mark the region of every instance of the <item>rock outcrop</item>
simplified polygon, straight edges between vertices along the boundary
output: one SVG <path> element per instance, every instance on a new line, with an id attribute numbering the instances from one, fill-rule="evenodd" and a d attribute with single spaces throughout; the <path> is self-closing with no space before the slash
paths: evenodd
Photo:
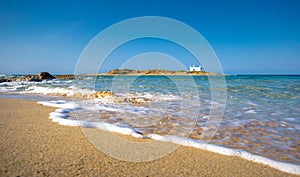
<path id="1" fill-rule="evenodd" d="M 32 75 L 18 76 L 14 76 L 7 78 L 0 79 L 0 83 L 5 82 L 17 82 L 21 81 L 36 82 L 41 82 L 43 80 L 60 79 L 66 80 L 75 79 L 75 75 L 73 74 L 58 75 L 54 76 L 47 72 L 41 72 L 37 75 Z"/>
<path id="2" fill-rule="evenodd" d="M 39 79 L 40 78 L 36 75 L 27 75 L 22 78 L 17 78 L 16 82 L 17 81 L 24 81 L 35 82 L 39 82 L 43 80 Z"/>
<path id="3" fill-rule="evenodd" d="M 5 82 L 11 82 L 11 80 L 9 79 L 0 79 L 0 83 Z"/>
<path id="4" fill-rule="evenodd" d="M 55 77 L 56 79 L 67 80 L 75 79 L 75 75 L 73 74 L 67 74 L 63 75 L 55 75 Z"/>
<path id="5" fill-rule="evenodd" d="M 56 78 L 49 73 L 47 72 L 40 72 L 39 75 L 39 79 L 43 80 L 47 80 L 54 79 Z"/>

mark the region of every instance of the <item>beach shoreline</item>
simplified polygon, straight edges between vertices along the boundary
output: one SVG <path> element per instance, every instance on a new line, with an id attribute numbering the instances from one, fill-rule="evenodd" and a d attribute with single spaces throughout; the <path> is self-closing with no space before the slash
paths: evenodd
<path id="1" fill-rule="evenodd" d="M 33 101 L 0 98 L 1 114 L 0 113 L 1 122 L 1 158 L 0 172 L 1 176 L 55 176 L 59 175 L 70 176 L 78 175 L 97 176 L 183 176 L 275 176 L 294 176 L 264 165 L 252 162 L 236 157 L 231 157 L 189 147 L 181 146 L 172 153 L 164 157 L 157 160 L 145 162 L 131 162 L 115 159 L 103 153 L 95 148 L 86 138 L 79 127 L 62 126 L 52 122 L 48 119 L 49 113 L 55 110 L 55 108 L 42 106 Z M 134 140 L 139 142 L 139 139 Z"/>

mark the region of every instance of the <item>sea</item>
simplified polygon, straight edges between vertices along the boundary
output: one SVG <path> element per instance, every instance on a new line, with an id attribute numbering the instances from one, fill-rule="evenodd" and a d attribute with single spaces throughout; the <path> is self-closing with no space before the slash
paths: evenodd
<path id="1" fill-rule="evenodd" d="M 266 164 L 283 171 L 295 174 L 300 174 L 300 75 L 247 75 L 205 76 L 143 75 L 129 76 L 81 75 L 72 80 L 50 80 L 39 82 L 6 82 L 0 83 L 0 97 L 34 100 L 39 104 L 56 107 L 56 111 L 50 113 L 49 118 L 63 126 L 77 126 L 93 128 L 100 128 L 99 124 L 104 124 L 111 128 L 105 130 L 131 135 L 138 138 L 149 138 L 176 143 L 201 149 L 206 143 L 205 149 L 222 154 L 235 156 Z M 7 75 L 0 75 L 0 78 L 12 77 Z"/>

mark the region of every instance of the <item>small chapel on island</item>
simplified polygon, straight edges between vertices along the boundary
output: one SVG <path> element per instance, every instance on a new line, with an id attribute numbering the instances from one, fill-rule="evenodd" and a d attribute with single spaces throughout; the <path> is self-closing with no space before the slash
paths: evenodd
<path id="1" fill-rule="evenodd" d="M 189 70 L 191 72 L 198 72 L 203 71 L 202 66 L 201 65 L 195 66 L 197 65 L 190 65 Z"/>

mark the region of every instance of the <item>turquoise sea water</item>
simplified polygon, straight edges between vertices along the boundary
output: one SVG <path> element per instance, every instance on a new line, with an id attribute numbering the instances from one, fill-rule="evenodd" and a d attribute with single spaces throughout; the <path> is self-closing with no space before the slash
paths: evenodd
<path id="1" fill-rule="evenodd" d="M 28 99 L 45 100 L 56 100 L 61 99 L 80 103 L 81 108 L 68 116 L 67 119 L 75 119 L 91 121 L 104 121 L 118 126 L 131 128 L 146 136 L 153 133 L 161 135 L 172 135 L 188 137 L 197 140 L 203 140 L 204 129 L 212 125 L 217 126 L 209 140 L 205 139 L 208 143 L 215 144 L 235 149 L 240 149 L 258 155 L 279 161 L 300 165 L 300 76 L 272 76 L 247 75 L 243 76 L 224 76 L 225 85 L 211 83 L 224 78 L 219 76 L 214 76 L 212 80 L 205 76 L 115 76 L 99 76 L 95 77 L 83 76 L 75 80 L 55 80 L 39 82 L 22 82 L 0 83 L 1 97 L 15 97 Z M 108 91 L 113 93 L 112 97 L 100 97 L 94 101 L 93 94 L 98 91 Z M 222 117 L 214 117 L 211 113 L 212 108 L 222 113 Z M 91 107 L 95 107 L 97 114 L 91 113 Z M 223 105 L 225 110 L 223 115 Z"/>

